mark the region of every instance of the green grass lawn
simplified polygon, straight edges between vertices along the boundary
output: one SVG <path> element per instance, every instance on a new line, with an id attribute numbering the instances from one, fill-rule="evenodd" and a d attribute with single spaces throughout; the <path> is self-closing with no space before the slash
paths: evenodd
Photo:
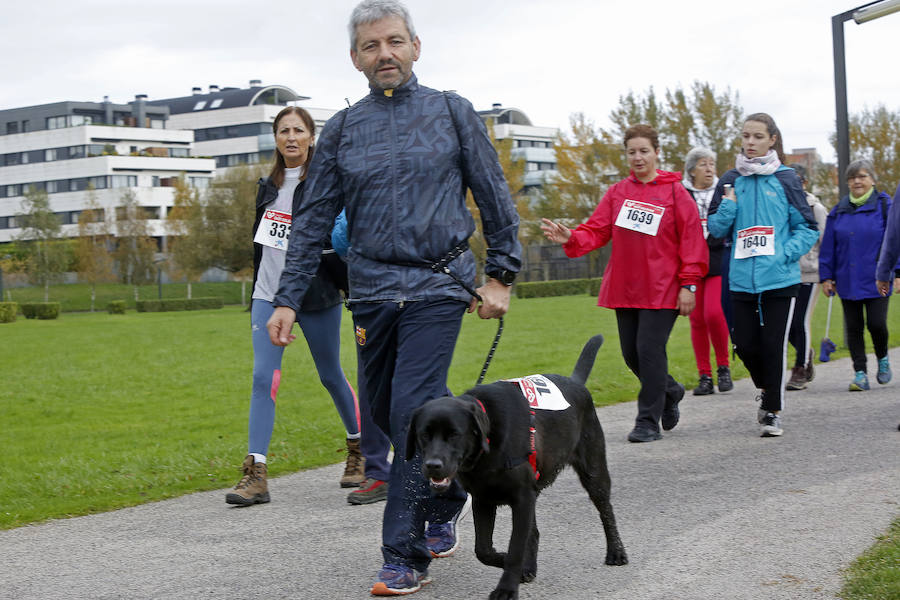
<path id="1" fill-rule="evenodd" d="M 900 518 L 897 518 L 885 535 L 880 537 L 876 544 L 854 562 L 845 574 L 845 584 L 839 596 L 845 600 L 895 600 L 900 598 Z"/>
<path id="2" fill-rule="evenodd" d="M 65 313 L 56 321 L 19 320 L 0 326 L 0 415 L 0 446 L 5 450 L 0 472 L 0 529 L 48 519 L 99 512 L 196 491 L 232 487 L 245 451 L 252 359 L 248 314 L 236 305 L 221 310 L 163 313 Z M 598 406 L 635 399 L 639 383 L 625 367 L 619 351 L 613 311 L 598 308 L 590 296 L 513 300 L 503 336 L 486 380 L 544 372 L 570 373 L 584 342 L 596 332 L 607 336 L 588 384 Z M 272 476 L 342 461 L 345 435 L 331 400 L 319 383 L 303 338 L 286 350 L 270 463 Z M 474 384 L 496 329 L 496 322 L 466 315 L 448 383 L 457 394 Z M 687 318 L 679 318 L 668 346 L 671 373 L 689 388 L 697 383 Z M 351 381 L 357 376 L 350 315 L 345 312 L 342 336 L 342 362 Z M 819 302 L 814 333 L 816 349 L 823 332 L 825 302 Z M 842 344 L 840 306 L 835 303 L 831 338 Z M 890 309 L 891 330 L 900 333 L 900 309 Z M 745 377 L 746 372 L 737 360 L 735 377 Z"/>

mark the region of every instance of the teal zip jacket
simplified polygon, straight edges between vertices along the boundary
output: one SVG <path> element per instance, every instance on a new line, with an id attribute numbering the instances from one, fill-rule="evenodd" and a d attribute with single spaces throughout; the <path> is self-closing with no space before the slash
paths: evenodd
<path id="1" fill-rule="evenodd" d="M 811 249 L 818 239 L 817 223 L 805 197 L 800 180 L 792 169 L 782 165 L 774 174 L 742 176 L 735 168 L 726 172 L 718 182 L 709 211 L 708 224 L 710 235 L 730 240 L 729 289 L 733 292 L 756 294 L 787 287 L 801 283 L 799 259 Z M 724 198 L 723 191 L 726 184 L 734 185 L 737 202 Z"/>

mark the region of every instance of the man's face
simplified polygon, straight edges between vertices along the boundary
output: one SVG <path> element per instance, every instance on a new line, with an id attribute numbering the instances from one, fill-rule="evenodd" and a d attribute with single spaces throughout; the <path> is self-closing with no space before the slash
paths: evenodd
<path id="1" fill-rule="evenodd" d="M 400 86 L 408 80 L 412 72 L 412 64 L 419 58 L 420 44 L 418 37 L 411 39 L 403 19 L 399 17 L 389 17 L 367 24 L 359 25 L 356 30 L 356 47 L 351 52 L 351 58 L 355 67 L 365 74 L 371 86 L 381 89 L 392 89 Z"/>

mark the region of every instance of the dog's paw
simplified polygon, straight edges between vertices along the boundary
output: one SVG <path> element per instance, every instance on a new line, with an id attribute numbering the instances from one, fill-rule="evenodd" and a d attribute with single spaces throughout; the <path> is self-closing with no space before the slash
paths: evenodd
<path id="1" fill-rule="evenodd" d="M 493 550 L 489 552 L 480 552 L 476 551 L 476 558 L 484 565 L 500 568 L 505 568 L 506 553 L 500 553 Z"/>
<path id="2" fill-rule="evenodd" d="M 619 566 L 628 564 L 628 557 L 623 547 L 608 549 L 605 561 L 605 564 L 610 565 Z"/>
<path id="3" fill-rule="evenodd" d="M 489 600 L 518 600 L 518 589 L 508 589 L 502 588 L 498 586 L 495 590 L 493 590 L 489 596 Z"/>
<path id="4" fill-rule="evenodd" d="M 536 577 L 536 570 L 530 570 L 525 568 L 520 579 L 521 583 L 529 583 L 533 581 Z"/>

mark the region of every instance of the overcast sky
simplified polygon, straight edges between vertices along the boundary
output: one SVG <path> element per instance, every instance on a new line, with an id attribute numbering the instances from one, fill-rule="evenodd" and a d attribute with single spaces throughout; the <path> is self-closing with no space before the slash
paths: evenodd
<path id="1" fill-rule="evenodd" d="M 681 0 L 612 1 L 608 0 L 407 0 L 423 49 L 415 71 L 421 83 L 435 88 L 456 90 L 481 110 L 496 102 L 522 109 L 536 125 L 567 128 L 571 113 L 582 112 L 599 125 L 608 126 L 608 115 L 620 95 L 654 86 L 658 93 L 699 80 L 738 92 L 745 111 L 772 113 L 784 133 L 785 149 L 815 146 L 827 161 L 835 156 L 827 141 L 835 120 L 831 17 L 865 2 L 832 0 Z M 0 30 L 1 109 L 66 100 L 128 102 L 141 92 L 154 99 L 188 95 L 192 86 L 247 86 L 250 79 L 287 86 L 312 99 L 303 105 L 337 109 L 367 93 L 366 80 L 350 63 L 346 21 L 357 0 L 156 0 L 148 3 L 129 0 L 51 0 L 36 2 L 5 2 Z M 900 110 L 897 70 L 900 63 L 900 12 L 862 25 L 845 23 L 850 112 L 883 104 L 892 110 Z"/>

